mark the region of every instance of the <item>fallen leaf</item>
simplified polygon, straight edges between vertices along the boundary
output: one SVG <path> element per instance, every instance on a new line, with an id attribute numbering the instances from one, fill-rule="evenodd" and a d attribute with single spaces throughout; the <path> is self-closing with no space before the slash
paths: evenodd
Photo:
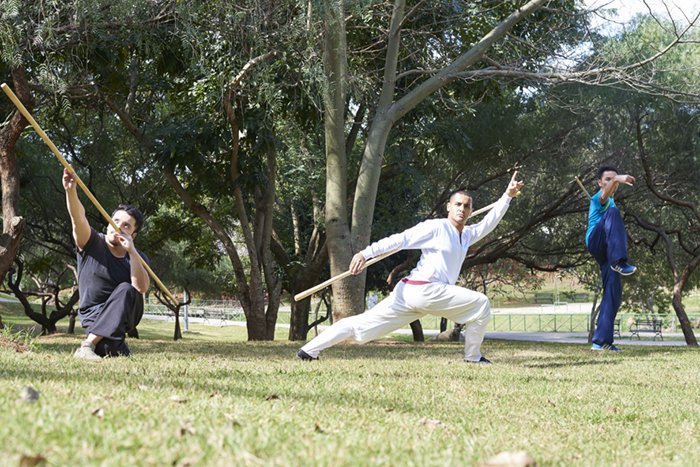
<path id="1" fill-rule="evenodd" d="M 47 461 L 47 459 L 41 455 L 30 456 L 26 455 L 22 455 L 19 462 L 19 467 L 32 467 L 45 464 Z"/>
<path id="2" fill-rule="evenodd" d="M 224 418 L 225 418 L 230 422 L 233 427 L 239 427 L 242 425 L 241 424 L 235 416 L 230 414 L 224 414 Z"/>
<path id="3" fill-rule="evenodd" d="M 90 414 L 99 418 L 102 419 L 104 418 L 104 410 L 100 407 L 101 408 L 94 409 Z"/>
<path id="4" fill-rule="evenodd" d="M 186 435 L 194 435 L 196 432 L 195 428 L 189 423 L 186 423 L 180 427 L 178 431 L 178 435 L 179 437 L 183 437 Z"/>
<path id="5" fill-rule="evenodd" d="M 0 336 L 0 347 L 5 347 L 12 348 L 16 352 L 21 353 L 26 352 L 30 350 L 28 346 L 2 336 Z"/>
<path id="6" fill-rule="evenodd" d="M 40 392 L 31 386 L 25 386 L 20 393 L 20 400 L 26 402 L 35 403 L 39 398 Z"/>
<path id="7" fill-rule="evenodd" d="M 439 420 L 435 419 L 430 419 L 426 417 L 424 417 L 420 419 L 418 423 L 422 425 L 426 426 L 430 428 L 445 427 L 445 424 Z"/>
<path id="8" fill-rule="evenodd" d="M 489 459 L 486 462 L 478 465 L 485 467 L 533 467 L 537 465 L 535 460 L 531 455 L 524 451 L 512 451 L 514 452 L 504 451 Z"/>
<path id="9" fill-rule="evenodd" d="M 619 411 L 618 407 L 610 406 L 607 408 L 607 412 L 610 413 L 618 413 Z"/>

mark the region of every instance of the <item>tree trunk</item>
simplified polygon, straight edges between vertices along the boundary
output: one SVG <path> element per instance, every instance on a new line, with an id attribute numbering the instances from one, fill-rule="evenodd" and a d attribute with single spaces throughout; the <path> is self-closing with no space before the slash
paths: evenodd
<path id="1" fill-rule="evenodd" d="M 686 342 L 688 346 L 698 347 L 698 343 L 693 331 L 692 326 L 683 305 L 682 300 L 681 291 L 674 287 L 673 299 L 672 300 L 673 307 L 679 320 L 682 331 Z"/>
<path id="2" fill-rule="evenodd" d="M 175 321 L 173 340 L 176 341 L 183 338 L 182 334 L 179 316 L 179 306 L 177 310 L 174 314 L 175 320 Z"/>
<path id="3" fill-rule="evenodd" d="M 9 223 L 3 223 L 3 232 L 0 238 L 0 284 L 4 280 L 7 273 L 12 266 L 12 264 L 15 259 L 20 248 L 21 241 L 25 225 L 24 218 L 17 216 L 13 216 Z M 10 186 L 5 184 L 6 177 L 5 166 L 5 159 L 2 154 L 2 150 L 0 150 L 0 182 L 3 188 L 3 201 L 4 201 L 5 186 Z M 5 203 L 3 202 L 3 208 Z"/>
<path id="4" fill-rule="evenodd" d="M 311 306 L 311 301 L 310 296 L 298 302 L 292 301 L 291 305 L 290 328 L 288 339 L 294 341 L 303 341 L 307 340 L 308 324 Z"/>
<path id="5" fill-rule="evenodd" d="M 282 282 L 278 274 L 271 248 L 273 229 L 274 202 L 276 194 L 277 166 L 277 153 L 275 148 L 272 144 L 266 151 L 266 168 L 267 182 L 262 191 L 261 200 L 256 210 L 256 217 L 261 218 L 261 226 L 255 229 L 260 234 L 259 248 L 259 252 L 267 293 L 267 305 L 265 310 L 266 322 L 266 340 L 274 340 L 276 326 L 281 298 Z"/>
<path id="6" fill-rule="evenodd" d="M 698 347 L 698 343 L 693 331 L 692 326 L 686 312 L 682 302 L 682 295 L 686 285 L 691 276 L 700 265 L 700 255 L 694 257 L 684 269 L 682 273 L 676 277 L 674 285 L 672 303 L 675 311 L 680 323 L 681 328 L 688 346 Z"/>
<path id="7" fill-rule="evenodd" d="M 414 342 L 423 342 L 426 340 L 425 339 L 422 326 L 420 320 L 416 320 L 410 323 L 410 325 Z"/>
<path id="8" fill-rule="evenodd" d="M 17 269 L 10 269 L 8 272 L 8 285 L 17 299 L 19 300 L 23 307 L 25 315 L 38 324 L 42 326 L 42 335 L 45 335 L 55 333 L 56 329 L 55 323 L 51 323 L 45 314 L 45 308 L 46 302 L 42 300 L 42 305 L 43 313 L 36 312 L 28 300 L 25 293 L 21 290 L 20 285 L 23 266 L 21 262 L 17 261 Z"/>
<path id="9" fill-rule="evenodd" d="M 350 228 L 348 223 L 347 178 L 347 160 L 344 129 L 347 72 L 346 41 L 344 11 L 344 1 L 339 0 L 323 5 L 324 37 L 324 50 L 323 57 L 326 80 L 323 91 L 326 165 L 326 204 L 325 213 L 331 276 L 337 275 L 347 270 L 354 252 L 359 247 L 351 243 Z M 364 299 L 364 274 L 337 282 L 333 285 L 334 305 L 333 313 L 335 321 L 357 313 L 363 309 Z"/>
<path id="10" fill-rule="evenodd" d="M 591 310 L 589 330 L 588 337 L 588 343 L 592 345 L 592 341 L 595 330 L 597 316 L 599 310 L 597 305 L 598 295 L 597 290 L 594 294 L 593 302 Z"/>
<path id="11" fill-rule="evenodd" d="M 75 334 L 75 329 L 77 314 L 75 311 L 72 311 L 70 315 L 68 328 L 67 331 L 68 334 Z"/>
<path id="12" fill-rule="evenodd" d="M 15 110 L 7 124 L 0 131 L 0 182 L 2 189 L 2 208 L 3 230 L 0 239 L 0 283 L 4 280 L 5 276 L 12 265 L 19 250 L 25 224 L 24 219 L 18 216 L 19 198 L 19 176 L 15 151 L 15 146 L 27 122 L 18 110 Z M 24 68 L 16 67 L 11 70 L 15 92 L 20 100 L 30 112 L 34 109 Z"/>

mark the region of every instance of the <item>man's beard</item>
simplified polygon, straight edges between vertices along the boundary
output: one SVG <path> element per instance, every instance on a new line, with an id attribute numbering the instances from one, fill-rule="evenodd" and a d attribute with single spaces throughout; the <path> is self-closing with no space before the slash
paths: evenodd
<path id="1" fill-rule="evenodd" d="M 120 245 L 116 237 L 116 234 L 108 232 L 106 236 L 105 237 L 106 242 L 112 247 L 116 247 Z"/>

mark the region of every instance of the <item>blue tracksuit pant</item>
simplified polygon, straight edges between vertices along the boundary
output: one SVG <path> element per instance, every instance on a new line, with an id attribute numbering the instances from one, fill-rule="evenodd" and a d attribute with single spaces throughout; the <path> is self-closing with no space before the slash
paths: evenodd
<path id="1" fill-rule="evenodd" d="M 614 339 L 614 321 L 622 301 L 622 288 L 621 275 L 611 269 L 611 265 L 621 260 L 627 260 L 627 238 L 625 226 L 619 210 L 615 207 L 610 207 L 592 231 L 587 244 L 588 250 L 599 264 L 602 276 L 603 292 L 596 328 L 592 339 L 595 344 L 612 344 Z"/>

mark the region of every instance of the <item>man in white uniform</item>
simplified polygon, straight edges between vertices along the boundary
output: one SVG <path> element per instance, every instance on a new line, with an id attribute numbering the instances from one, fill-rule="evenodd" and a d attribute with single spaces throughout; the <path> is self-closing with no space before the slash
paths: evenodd
<path id="1" fill-rule="evenodd" d="M 467 227 L 466 223 L 472 211 L 472 198 L 464 191 L 457 191 L 452 194 L 447 205 L 448 218 L 426 220 L 403 232 L 385 238 L 372 244 L 354 256 L 349 269 L 354 275 L 361 272 L 367 260 L 393 250 L 402 249 L 421 249 L 421 256 L 417 265 L 408 276 L 399 282 L 390 296 L 365 313 L 340 320 L 301 348 L 296 355 L 303 360 L 316 360 L 321 351 L 348 339 L 363 343 L 376 339 L 428 314 L 437 315 L 465 325 L 465 339 L 464 360 L 472 363 L 491 364 L 479 351 L 491 315 L 489 299 L 483 294 L 455 285 L 470 245 L 482 238 L 494 229 L 507 210 L 511 199 L 519 193 L 525 183 L 516 180 L 515 171 L 505 193 L 481 222 Z"/>

